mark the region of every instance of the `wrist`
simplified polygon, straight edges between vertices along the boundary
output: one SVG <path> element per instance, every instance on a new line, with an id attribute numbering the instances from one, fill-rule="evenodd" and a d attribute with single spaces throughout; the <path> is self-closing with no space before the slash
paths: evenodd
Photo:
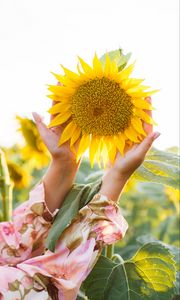
<path id="1" fill-rule="evenodd" d="M 104 175 L 102 179 L 102 185 L 100 191 L 100 193 L 106 196 L 110 199 L 116 202 L 117 202 L 120 195 L 123 189 L 130 177 L 130 175 L 126 174 L 124 174 L 113 168 L 114 169 L 107 170 Z"/>
<path id="2" fill-rule="evenodd" d="M 130 172 L 126 172 L 122 171 L 117 168 L 114 167 L 107 171 L 107 172 L 111 177 L 112 178 L 117 182 L 118 180 L 118 182 L 120 181 L 124 181 L 124 182 L 128 181 L 131 176 L 131 173 Z"/>
<path id="3" fill-rule="evenodd" d="M 51 162 L 47 171 L 43 177 L 42 180 L 45 190 L 45 197 L 47 205 L 49 209 L 49 210 L 53 212 L 56 208 L 60 208 L 62 203 L 63 202 L 65 197 L 72 187 L 77 170 L 77 164 L 72 166 L 73 165 L 69 162 L 64 162 L 61 160 L 52 158 Z"/>
<path id="4" fill-rule="evenodd" d="M 66 175 L 70 176 L 68 175 L 72 174 L 75 174 L 77 171 L 79 164 L 74 160 L 63 159 L 58 157 L 52 157 L 51 159 L 50 168 L 54 169 L 62 173 L 64 177 Z"/>

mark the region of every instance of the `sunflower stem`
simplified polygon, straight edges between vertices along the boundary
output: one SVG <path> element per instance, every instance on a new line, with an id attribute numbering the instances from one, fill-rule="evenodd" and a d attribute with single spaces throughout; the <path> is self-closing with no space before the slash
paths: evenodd
<path id="1" fill-rule="evenodd" d="M 3 152 L 0 148 L 0 198 L 2 202 L 2 221 L 7 221 L 11 220 L 12 212 L 12 185 L 10 179 L 9 173 L 5 157 Z"/>
<path id="2" fill-rule="evenodd" d="M 107 245 L 106 248 L 105 252 L 105 256 L 110 259 L 111 259 L 114 254 L 114 245 Z"/>

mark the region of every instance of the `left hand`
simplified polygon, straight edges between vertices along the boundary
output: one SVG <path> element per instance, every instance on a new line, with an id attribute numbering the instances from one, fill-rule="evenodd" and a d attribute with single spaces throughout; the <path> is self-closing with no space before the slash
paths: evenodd
<path id="1" fill-rule="evenodd" d="M 62 163 L 63 164 L 67 164 L 72 165 L 73 168 L 76 164 L 76 161 L 74 153 L 71 150 L 68 142 L 65 143 L 59 147 L 58 144 L 60 138 L 65 125 L 57 126 L 53 128 L 48 128 L 44 122 L 43 123 L 43 118 L 38 114 L 34 112 L 33 113 L 33 117 L 35 121 L 38 131 L 43 141 L 51 155 L 52 159 L 52 160 L 56 160 Z M 51 119 L 51 121 L 53 117 L 52 115 Z"/>
<path id="2" fill-rule="evenodd" d="M 70 171 L 71 171 L 71 167 L 73 169 L 77 169 L 79 164 L 79 163 L 76 162 L 76 158 L 74 154 L 71 150 L 70 147 L 69 142 L 64 143 L 64 144 L 59 147 L 58 144 L 59 141 L 62 133 L 67 124 L 65 123 L 59 126 L 54 127 L 52 128 L 48 128 L 43 121 L 43 118 L 39 115 L 37 113 L 33 112 L 33 117 L 40 135 L 43 141 L 50 153 L 53 161 L 57 161 Z M 50 117 L 50 121 L 52 121 L 56 115 L 51 115 Z M 77 141 L 74 146 L 77 148 L 79 141 Z M 53 101 L 52 106 L 57 102 Z M 60 81 L 59 83 L 58 81 L 57 85 L 61 85 Z"/>

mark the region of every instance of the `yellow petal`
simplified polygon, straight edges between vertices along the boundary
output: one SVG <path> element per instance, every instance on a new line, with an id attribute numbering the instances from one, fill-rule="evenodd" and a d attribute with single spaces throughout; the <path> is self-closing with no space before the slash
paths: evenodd
<path id="1" fill-rule="evenodd" d="M 77 162 L 79 159 L 89 146 L 90 144 L 90 135 L 88 134 L 84 134 L 81 139 L 79 145 L 77 155 Z"/>
<path id="2" fill-rule="evenodd" d="M 134 116 L 131 120 L 131 123 L 135 130 L 145 136 L 147 135 L 143 128 L 142 123 L 142 122 L 139 118 L 135 117 Z"/>
<path id="3" fill-rule="evenodd" d="M 70 109 L 71 105 L 68 103 L 61 103 L 63 102 L 56 104 L 51 107 L 48 111 L 48 112 L 52 114 L 56 114 L 61 112 L 63 113 L 68 110 Z"/>
<path id="4" fill-rule="evenodd" d="M 121 154 L 122 155 L 124 155 L 125 139 L 124 136 L 123 137 L 120 133 L 119 135 L 114 136 L 114 141 L 117 148 Z"/>
<path id="5" fill-rule="evenodd" d="M 69 87 L 59 86 L 55 85 L 57 86 L 50 85 L 48 89 L 50 91 L 57 95 L 57 96 L 62 95 L 70 95 L 74 94 L 75 90 L 74 89 Z"/>
<path id="6" fill-rule="evenodd" d="M 62 133 L 60 140 L 58 144 L 58 146 L 62 145 L 64 143 L 72 137 L 76 129 L 77 126 L 72 120 L 65 128 Z"/>
<path id="7" fill-rule="evenodd" d="M 80 137 L 81 131 L 80 127 L 77 127 L 76 130 L 71 138 L 70 145 L 71 148 L 78 139 Z"/>
<path id="8" fill-rule="evenodd" d="M 140 86 L 138 85 L 140 84 L 145 80 L 143 79 L 137 79 L 133 78 L 130 78 L 123 80 L 121 83 L 122 88 L 126 89 L 126 90 L 130 88 L 132 88 L 136 86 Z"/>
<path id="9" fill-rule="evenodd" d="M 134 106 L 142 109 L 152 110 L 152 105 L 147 101 L 145 99 L 135 98 L 136 99 L 132 99 L 132 104 L 133 102 Z"/>
<path id="10" fill-rule="evenodd" d="M 58 102 L 61 101 L 61 97 L 57 96 L 58 95 L 50 94 L 52 95 L 47 95 L 47 97 L 54 101 Z"/>
<path id="11" fill-rule="evenodd" d="M 135 143 L 139 143 L 138 136 L 137 132 L 134 130 L 132 126 L 128 127 L 127 129 L 125 129 L 124 133 L 129 140 L 135 142 Z"/>
<path id="12" fill-rule="evenodd" d="M 53 119 L 48 126 L 48 128 L 50 128 L 56 126 L 57 126 L 64 123 L 65 122 L 71 117 L 72 113 L 69 111 L 65 112 L 67 113 L 61 114 L 60 114 Z"/>
<path id="13" fill-rule="evenodd" d="M 62 65 L 60 66 L 63 68 L 64 72 L 68 78 L 74 82 L 78 82 L 79 80 L 79 75 L 76 73 L 70 70 L 69 70 Z"/>
<path id="14" fill-rule="evenodd" d="M 69 85 L 73 87 L 76 87 L 77 85 L 77 81 L 76 83 L 66 76 L 53 73 L 54 72 L 51 72 L 55 77 L 58 81 L 59 82 L 65 86 L 69 86 Z"/>
<path id="15" fill-rule="evenodd" d="M 111 63 L 110 58 L 108 54 L 109 53 L 106 53 L 105 64 L 104 71 L 104 75 L 107 76 L 110 74 L 111 70 Z"/>
<path id="16" fill-rule="evenodd" d="M 62 75 L 54 73 L 55 72 L 51 72 L 51 73 L 58 81 L 59 82 L 63 84 L 65 84 L 66 81 L 66 77 Z"/>
<path id="17" fill-rule="evenodd" d="M 93 61 L 93 67 L 95 72 L 98 76 L 102 76 L 103 72 L 102 66 L 100 61 L 97 56 L 96 53 L 95 53 Z"/>
<path id="18" fill-rule="evenodd" d="M 135 63 L 134 63 L 130 65 L 126 68 L 122 70 L 119 74 L 119 78 L 121 81 L 128 78 L 131 74 L 134 68 Z"/>
<path id="19" fill-rule="evenodd" d="M 95 158 L 99 166 L 100 169 L 101 167 L 101 161 L 102 151 L 101 153 L 102 149 L 102 142 L 103 138 L 100 138 L 98 141 L 98 147 L 97 151 L 96 156 Z"/>
<path id="20" fill-rule="evenodd" d="M 101 142 L 102 143 L 101 146 L 101 155 L 103 163 L 104 168 L 105 168 L 107 164 L 109 159 L 108 154 L 107 147 L 105 142 L 103 138 Z"/>
<path id="21" fill-rule="evenodd" d="M 81 64 L 82 68 L 85 73 L 91 73 L 92 72 L 92 68 L 81 58 L 79 56 L 78 58 Z"/>
<path id="22" fill-rule="evenodd" d="M 116 155 L 117 152 L 116 147 L 113 142 L 112 140 L 111 147 L 108 154 L 109 154 L 109 159 L 113 165 Z"/>
<path id="23" fill-rule="evenodd" d="M 79 64 L 77 64 L 77 68 L 79 75 L 80 73 L 81 83 L 82 83 L 87 81 L 93 77 L 93 74 L 91 73 L 92 74 L 88 73 L 83 73 L 80 68 Z"/>
<path id="24" fill-rule="evenodd" d="M 147 113 L 140 109 L 134 109 L 134 111 L 135 115 L 142 119 L 144 121 L 149 124 L 152 124 L 157 125 L 157 124 Z"/>
<path id="25" fill-rule="evenodd" d="M 139 86 L 138 86 L 131 88 L 130 88 L 125 91 L 129 94 L 134 94 L 138 92 L 147 90 L 149 87 L 150 86 L 147 86 L 143 85 L 145 86 L 141 85 Z"/>
<path id="26" fill-rule="evenodd" d="M 92 136 L 91 139 L 91 141 L 89 149 L 89 155 L 90 163 L 91 167 L 93 167 L 95 159 L 96 154 L 98 149 L 98 141 L 96 137 L 97 136 Z"/>
<path id="27" fill-rule="evenodd" d="M 71 150 L 74 154 L 76 157 L 77 152 L 74 146 L 69 147 L 71 148 Z"/>
<path id="28" fill-rule="evenodd" d="M 111 72 L 112 74 L 110 75 L 114 75 L 114 72 L 117 76 L 118 74 L 118 68 L 117 64 L 113 61 L 111 63 Z"/>
<path id="29" fill-rule="evenodd" d="M 129 93 L 130 95 L 133 94 L 133 97 L 138 97 L 138 98 L 151 96 L 153 94 L 158 92 L 160 90 L 152 90 L 154 91 L 149 91 L 145 92 L 141 91 L 137 92 L 139 91 L 133 93 Z"/>

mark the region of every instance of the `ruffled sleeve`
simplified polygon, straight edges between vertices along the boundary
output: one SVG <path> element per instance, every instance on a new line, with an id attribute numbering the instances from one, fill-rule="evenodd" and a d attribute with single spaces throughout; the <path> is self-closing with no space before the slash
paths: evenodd
<path id="1" fill-rule="evenodd" d="M 49 230 L 54 217 L 57 213 L 58 209 L 52 213 L 49 210 L 47 206 L 45 201 L 44 188 L 42 183 L 35 188 L 35 189 L 31 191 L 29 199 L 27 202 L 25 202 L 15 209 L 13 213 L 13 222 L 0 222 L 0 265 L 5 265 L 7 264 L 13 266 L 25 260 L 34 256 L 42 254 L 44 250 L 44 241 L 47 236 Z"/>

